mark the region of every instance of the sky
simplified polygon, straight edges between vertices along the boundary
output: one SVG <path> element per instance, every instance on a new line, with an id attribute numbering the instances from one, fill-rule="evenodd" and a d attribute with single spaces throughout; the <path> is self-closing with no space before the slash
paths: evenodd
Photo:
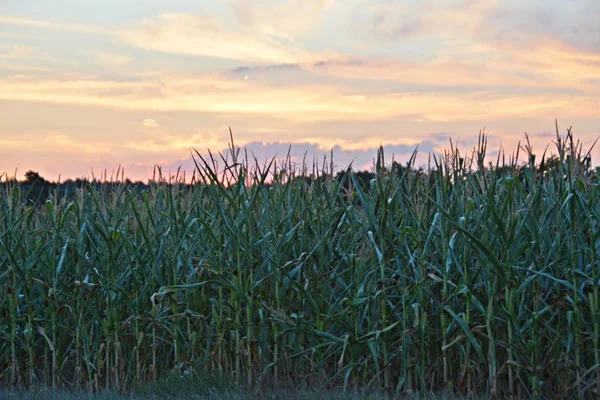
<path id="1" fill-rule="evenodd" d="M 386 157 L 405 162 L 418 145 L 420 161 L 449 148 L 450 137 L 465 154 L 476 144 L 480 130 L 487 131 L 489 154 L 494 155 L 501 146 L 511 155 L 527 133 L 539 155 L 556 138 L 555 119 L 562 135 L 569 126 L 586 147 L 600 136 L 600 5 L 597 0 L 575 0 L 567 2 L 497 0 L 209 0 L 1 0 L 0 9 L 0 172 L 21 178 L 27 170 L 35 170 L 49 180 L 97 176 L 103 171 L 115 172 L 120 165 L 130 179 L 151 179 L 154 166 L 159 164 L 165 173 L 194 169 L 190 151 L 218 153 L 228 148 L 230 126 L 236 143 L 262 162 L 273 157 L 285 157 L 290 146 L 295 161 L 321 159 L 332 151 L 337 167 L 370 168 L 379 146 L 384 146 Z M 592 165 L 600 165 L 600 145 L 592 153 Z"/>

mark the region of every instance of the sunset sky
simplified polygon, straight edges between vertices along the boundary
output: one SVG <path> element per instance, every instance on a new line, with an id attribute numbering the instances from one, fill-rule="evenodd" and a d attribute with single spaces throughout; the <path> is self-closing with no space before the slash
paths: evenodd
<path id="1" fill-rule="evenodd" d="M 597 0 L 551 1 L 401 0 L 213 0 L 1 0 L 0 9 L 0 171 L 22 178 L 26 170 L 34 169 L 48 179 L 86 177 L 105 169 L 111 172 L 122 164 L 131 179 L 149 179 L 156 163 L 173 172 L 181 165 L 190 172 L 190 149 L 219 151 L 227 148 L 230 125 L 237 145 L 247 146 L 261 161 L 273 156 L 284 156 L 291 141 L 294 156 L 322 156 L 334 147 L 334 162 L 342 168 L 353 162 L 356 167 L 369 167 L 380 143 L 401 162 L 406 160 L 417 144 L 423 156 L 448 147 L 450 136 L 466 151 L 473 146 L 481 129 L 488 130 L 490 155 L 502 145 L 511 152 L 527 131 L 538 153 L 555 138 L 555 117 L 563 133 L 572 124 L 576 137 L 590 145 L 600 134 L 600 4 Z M 593 153 L 592 165 L 600 165 L 600 145 Z"/>

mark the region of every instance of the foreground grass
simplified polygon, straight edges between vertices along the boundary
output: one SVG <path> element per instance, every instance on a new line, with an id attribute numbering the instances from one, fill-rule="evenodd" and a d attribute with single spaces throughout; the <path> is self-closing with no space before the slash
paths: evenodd
<path id="1" fill-rule="evenodd" d="M 17 186 L 3 186 L 0 202 L 0 387 L 35 387 L 128 393 L 171 375 L 195 376 L 200 369 L 230 375 L 237 385 L 257 389 L 272 381 L 275 394 L 283 381 L 309 390 L 364 390 L 398 395 L 437 392 L 527 398 L 563 396 L 589 397 L 600 394 L 600 265 L 600 187 L 585 155 L 568 134 L 566 143 L 558 136 L 558 158 L 538 163 L 528 147 L 525 165 L 509 162 L 485 167 L 485 136 L 473 153 L 464 156 L 453 148 L 426 170 L 386 164 L 380 151 L 373 180 L 364 185 L 349 171 L 335 179 L 315 167 L 312 177 L 298 176 L 289 163 L 251 166 L 232 147 L 233 161 L 197 159 L 199 186 L 156 184 L 140 195 L 119 184 L 80 190 L 74 198 L 51 197 L 41 204 L 31 204 Z"/>
<path id="2" fill-rule="evenodd" d="M 214 390 L 208 389 L 204 390 L 190 389 L 189 391 L 175 392 L 147 395 L 137 395 L 133 394 L 122 396 L 108 392 L 99 394 L 47 391 L 28 393 L 1 393 L 3 399 L 36 400 L 136 400 L 148 399 L 165 400 L 171 399 L 210 400 L 328 400 L 386 400 L 395 398 L 379 395 L 363 395 L 340 391 L 336 392 L 326 391 L 319 392 L 313 391 L 281 391 L 259 394 L 253 394 L 229 390 Z M 425 395 L 421 396 L 398 397 L 394 399 L 403 400 L 453 400 L 458 398 L 449 396 Z"/>
<path id="3" fill-rule="evenodd" d="M 427 399 L 436 400 L 451 400 L 468 399 L 447 395 L 440 395 L 428 394 L 398 397 L 394 397 L 380 393 L 363 394 L 351 391 L 303 389 L 282 389 L 246 390 L 242 388 L 237 388 L 230 382 L 218 380 L 195 379 L 176 377 L 172 377 L 156 383 L 137 388 L 126 394 L 118 394 L 111 392 L 90 393 L 86 392 L 62 391 L 55 391 L 48 388 L 32 389 L 25 391 L 0 392 L 0 398 L 4 399 L 25 400 L 107 400 L 170 399 L 253 400 L 273 400 L 277 399 L 296 400 L 387 400 L 393 399 L 404 400 L 423 400 Z M 484 400 L 483 396 L 476 399 Z"/>
<path id="4" fill-rule="evenodd" d="M 159 399 L 164 400 L 173 399 L 208 400 L 276 400 L 280 399 L 291 400 L 386 400 L 394 398 L 381 395 L 362 395 L 348 392 L 314 391 L 282 391 L 259 394 L 251 394 L 238 391 L 224 390 L 213 390 L 209 389 L 203 390 L 191 389 L 187 391 L 147 395 L 137 395 L 133 394 L 122 396 L 108 392 L 99 394 L 47 391 L 20 393 L 12 392 L 0 393 L 3 399 L 26 400 L 123 400 Z M 416 396 L 395 397 L 395 399 L 402 400 L 452 400 L 460 398 L 450 396 L 430 395 Z"/>

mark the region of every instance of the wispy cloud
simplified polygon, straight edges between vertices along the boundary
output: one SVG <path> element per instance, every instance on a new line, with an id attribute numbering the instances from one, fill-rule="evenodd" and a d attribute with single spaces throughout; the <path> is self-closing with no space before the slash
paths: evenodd
<path id="1" fill-rule="evenodd" d="M 370 34 L 376 37 L 392 40 L 412 39 L 419 37 L 436 36 L 447 44 L 457 37 L 461 38 L 469 35 L 478 25 L 479 17 L 488 10 L 493 9 L 498 2 L 497 0 L 490 0 L 483 2 L 468 0 L 448 0 L 443 2 L 431 0 L 415 2 L 392 2 L 375 0 L 360 2 L 354 8 L 354 31 L 364 34 Z"/>
<path id="2" fill-rule="evenodd" d="M 36 38 L 36 36 L 28 34 L 15 33 L 9 32 L 0 32 L 0 37 L 10 39 L 32 39 Z"/>
<path id="3" fill-rule="evenodd" d="M 101 51 L 91 51 L 90 53 L 95 60 L 100 64 L 110 67 L 119 67 L 128 65 L 132 62 L 132 58 L 126 55 L 109 52 Z"/>
<path id="4" fill-rule="evenodd" d="M 151 128 L 155 128 L 159 127 L 159 126 L 158 122 L 155 119 L 149 118 L 142 120 L 142 124 L 144 127 Z"/>
<path id="5" fill-rule="evenodd" d="M 600 53 L 600 25 L 598 21 L 600 17 L 600 9 L 595 1 L 577 1 L 570 3 L 568 7 L 558 3 L 549 3 L 544 7 L 536 7 L 526 2 L 509 1 L 500 3 L 480 16 L 478 25 L 473 33 L 482 41 L 493 43 L 501 43 L 518 47 L 533 48 L 540 42 L 553 42 L 560 43 L 564 46 L 588 52 Z"/>
<path id="6" fill-rule="evenodd" d="M 274 2 L 263 2 L 251 0 L 226 0 L 231 7 L 237 22 L 243 26 L 247 31 L 271 31 L 281 38 L 286 38 L 292 41 L 312 30 L 323 21 L 327 13 L 334 5 L 335 1 L 331 0 L 282 0 Z"/>
<path id="7" fill-rule="evenodd" d="M 563 88 L 574 87 L 580 90 L 589 89 L 590 79 L 598 79 L 600 46 L 600 9 L 589 2 L 575 2 L 570 8 L 555 4 L 542 8 L 511 0 L 479 2 L 467 0 L 450 0 L 443 2 L 426 1 L 393 3 L 374 1 L 355 10 L 363 16 L 354 20 L 354 30 L 358 36 L 370 40 L 388 40 L 398 47 L 420 44 L 419 53 L 424 57 L 416 57 L 408 52 L 407 60 L 400 61 L 394 51 L 387 62 L 379 58 L 362 64 L 334 65 L 324 68 L 350 77 L 367 76 L 392 80 L 412 81 L 421 84 L 449 85 L 456 84 L 496 86 Z"/>
<path id="8" fill-rule="evenodd" d="M 17 45 L 13 45 L 3 48 L 0 47 L 0 60 L 29 59 L 35 58 L 35 47 L 31 46 Z"/>
<path id="9" fill-rule="evenodd" d="M 182 13 L 166 13 L 157 18 L 144 20 L 136 27 L 123 30 L 117 34 L 122 40 L 136 47 L 168 53 L 174 53 L 255 62 L 278 63 L 296 63 L 313 59 L 315 56 L 297 44 L 288 42 L 277 35 L 277 32 L 265 27 L 259 31 L 249 35 L 241 31 L 236 31 L 214 18 Z"/>
<path id="10" fill-rule="evenodd" d="M 394 56 L 373 58 L 351 56 L 331 51 L 321 52 L 308 51 L 298 39 L 283 33 L 261 11 L 259 23 L 252 16 L 258 6 L 247 1 L 233 1 L 233 8 L 244 26 L 238 29 L 216 18 L 183 13 L 166 13 L 154 18 L 145 19 L 133 27 L 111 30 L 78 24 L 52 22 L 11 17 L 0 17 L 0 21 L 9 23 L 46 29 L 107 34 L 136 47 L 161 52 L 219 58 L 262 64 L 257 68 L 294 67 L 317 74 L 327 74 L 348 79 L 416 83 L 426 86 L 467 86 L 482 85 L 490 87 L 508 86 L 532 88 L 551 87 L 576 87 L 583 90 L 590 85 L 588 79 L 599 79 L 598 53 L 575 47 L 571 43 L 549 38 L 538 24 L 525 24 L 530 31 L 527 35 L 520 29 L 512 29 L 504 35 L 495 21 L 506 12 L 491 3 L 476 3 L 464 0 L 446 2 L 442 7 L 432 7 L 426 2 L 417 5 L 370 3 L 364 6 L 367 20 L 377 36 L 434 37 L 444 43 L 443 51 L 434 47 L 428 60 L 397 60 Z M 111 52 L 91 51 L 100 65 L 122 66 L 131 63 L 131 57 Z M 322 15 L 329 2 L 313 1 L 305 3 L 310 15 Z M 536 14 L 512 11 L 521 20 L 535 22 Z M 409 21 L 410 29 L 401 27 L 385 28 L 392 21 L 402 24 L 402 20 Z M 35 54 L 30 53 L 15 56 L 34 58 Z M 256 72 L 275 72 L 270 69 Z M 293 33 L 303 32 L 298 27 Z"/>
<path id="11" fill-rule="evenodd" d="M 80 24 L 56 22 L 42 20 L 5 16 L 0 16 L 0 23 L 33 28 L 47 29 L 68 32 L 83 33 L 92 34 L 111 34 L 110 30 L 96 26 Z"/>

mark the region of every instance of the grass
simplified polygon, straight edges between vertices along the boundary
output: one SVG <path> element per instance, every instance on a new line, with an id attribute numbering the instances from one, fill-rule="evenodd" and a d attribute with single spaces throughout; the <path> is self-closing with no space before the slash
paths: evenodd
<path id="1" fill-rule="evenodd" d="M 486 137 L 467 156 L 452 147 L 426 168 L 414 168 L 414 155 L 406 166 L 385 163 L 383 151 L 378 152 L 374 178 L 365 185 L 349 170 L 333 178 L 327 165 L 295 169 L 289 159 L 262 166 L 241 158 L 232 141 L 229 159 L 197 156 L 196 184 L 192 186 L 157 182 L 141 195 L 120 184 L 86 187 L 70 198 L 53 195 L 41 204 L 30 203 L 16 184 L 3 185 L 0 201 L 0 387 L 63 389 L 90 392 L 135 393 L 136 388 L 151 386 L 171 375 L 200 377 L 199 371 L 231 376 L 233 387 L 244 388 L 240 395 L 286 387 L 345 392 L 362 391 L 400 396 L 446 392 L 469 396 L 540 398 L 575 395 L 581 398 L 600 394 L 599 235 L 600 187 L 587 155 L 569 132 L 561 138 L 557 133 L 557 157 L 537 159 L 530 146 L 525 144 L 526 164 L 518 164 L 518 155 L 505 160 L 502 152 L 495 164 L 485 165 Z"/>
<path id="2" fill-rule="evenodd" d="M 98 393 L 54 390 L 44 387 L 30 389 L 26 391 L 20 391 L 0 392 L 0 397 L 4 399 L 27 400 L 105 400 L 172 399 L 251 400 L 273 400 L 277 399 L 296 400 L 381 400 L 393 398 L 380 392 L 367 394 L 353 391 L 344 391 L 327 389 L 281 388 L 262 388 L 258 390 L 250 390 L 237 386 L 231 382 L 226 380 L 215 378 L 213 374 L 208 374 L 213 378 L 199 377 L 183 377 L 171 376 L 154 383 L 138 387 L 125 394 L 119 394 L 109 391 L 102 391 Z M 460 398 L 449 395 L 442 395 L 426 394 L 420 396 L 414 395 L 410 396 L 392 397 L 401 400 L 426 399 L 437 400 L 452 400 Z"/>

